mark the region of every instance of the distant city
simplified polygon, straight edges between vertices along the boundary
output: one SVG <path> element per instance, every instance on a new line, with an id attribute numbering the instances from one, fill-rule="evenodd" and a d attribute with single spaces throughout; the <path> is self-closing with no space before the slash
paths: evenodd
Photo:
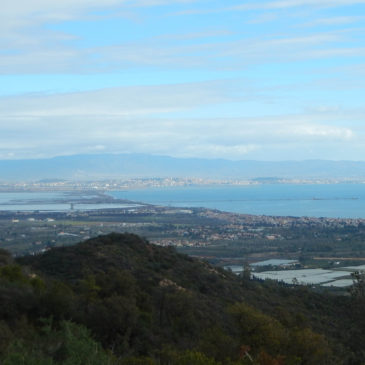
<path id="1" fill-rule="evenodd" d="M 50 179 L 35 181 L 0 182 L 0 191 L 7 192 L 32 191 L 83 191 L 87 190 L 104 191 L 151 188 L 201 186 L 224 185 L 240 186 L 249 185 L 272 184 L 329 184 L 350 183 L 365 184 L 365 178 L 351 179 L 339 178 L 327 179 L 299 179 L 277 178 L 234 179 L 214 179 L 192 178 L 181 178 L 177 177 L 165 178 L 150 177 L 152 178 L 107 179 L 103 180 L 77 181 L 56 179 Z"/>

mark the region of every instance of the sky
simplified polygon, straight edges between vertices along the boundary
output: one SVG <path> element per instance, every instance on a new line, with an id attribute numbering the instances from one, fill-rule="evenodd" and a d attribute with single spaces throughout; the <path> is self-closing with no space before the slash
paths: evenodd
<path id="1" fill-rule="evenodd" d="M 219 0 L 13 0 L 3 4 L 0 16 L 0 159 L 47 158 L 60 155 L 114 153 L 141 153 L 179 157 L 220 158 L 235 160 L 264 160 L 268 161 L 320 159 L 337 160 L 365 160 L 365 0 Z"/>

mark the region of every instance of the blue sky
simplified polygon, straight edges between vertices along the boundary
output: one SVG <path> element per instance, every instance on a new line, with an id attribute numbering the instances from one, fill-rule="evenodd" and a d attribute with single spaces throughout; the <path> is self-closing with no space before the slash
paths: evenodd
<path id="1" fill-rule="evenodd" d="M 0 15 L 0 159 L 39 158 L 82 153 L 116 153 L 133 152 L 186 157 L 268 160 L 301 160 L 306 159 L 365 160 L 365 0 L 260 0 L 256 1 L 168 0 L 65 0 L 57 2 L 49 0 L 14 0 L 4 6 Z"/>

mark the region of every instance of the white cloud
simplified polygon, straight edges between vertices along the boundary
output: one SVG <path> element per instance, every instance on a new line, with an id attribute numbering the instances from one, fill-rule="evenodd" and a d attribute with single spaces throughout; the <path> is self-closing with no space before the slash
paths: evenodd
<path id="1" fill-rule="evenodd" d="M 10 97 L 0 99 L 0 109 L 3 117 L 20 118 L 35 118 L 79 116 L 96 118 L 94 117 L 132 117 L 165 113 L 185 110 L 208 104 L 213 104 L 238 100 L 234 93 L 234 84 L 226 81 L 211 81 L 198 83 L 156 86 L 134 86 L 104 89 L 86 92 L 44 95 L 29 95 Z"/>
<path id="2" fill-rule="evenodd" d="M 159 6 L 168 4 L 191 3 L 195 0 L 108 0 L 65 0 L 61 1 L 39 0 L 15 0 L 6 2 L 1 8 L 0 17 L 0 73 L 29 73 L 80 72 L 99 71 L 103 69 L 94 60 L 95 50 L 82 49 L 73 45 L 68 41 L 77 39 L 72 35 L 51 29 L 47 26 L 73 20 L 96 20 L 104 17 L 96 15 L 98 10 L 104 11 L 109 10 L 122 17 L 130 8 Z"/>
<path id="3" fill-rule="evenodd" d="M 338 72 L 328 68 L 319 76 L 312 73 L 317 63 L 311 62 L 297 68 L 292 65 L 298 61 L 347 58 L 365 56 L 365 48 L 361 36 L 363 30 L 350 27 L 328 31 L 315 32 L 307 25 L 337 25 L 352 24 L 365 18 L 359 15 L 333 16 L 321 12 L 312 16 L 317 7 L 346 6 L 365 2 L 349 0 L 296 0 L 244 2 L 239 6 L 229 6 L 230 1 L 223 10 L 234 12 L 235 17 L 242 17 L 242 26 L 228 23 L 231 15 L 211 23 L 202 22 L 202 26 L 177 27 L 172 35 L 162 23 L 167 15 L 163 12 L 141 11 L 141 7 L 182 5 L 173 9 L 186 9 L 186 5 L 198 2 L 194 0 L 16 0 L 5 3 L 0 14 L 0 73 L 16 74 L 31 73 L 93 73 L 133 68 L 137 70 L 167 70 L 171 75 L 185 68 L 193 69 L 196 76 L 201 69 L 230 70 L 232 76 L 235 70 L 250 69 L 251 80 L 208 82 L 175 85 L 120 87 L 84 92 L 45 95 L 39 94 L 0 98 L 0 155 L 10 157 L 30 157 L 86 152 L 140 152 L 199 157 L 254 158 L 261 153 L 271 156 L 271 151 L 282 149 L 307 151 L 311 148 L 319 158 L 325 149 L 334 153 L 340 149 L 334 145 L 343 146 L 349 152 L 353 145 L 363 144 L 364 111 L 345 110 L 343 105 L 351 105 L 348 95 L 340 102 L 339 93 L 363 87 L 364 64 L 345 72 L 354 72 L 353 77 L 340 77 Z M 52 25 L 71 20 L 86 20 L 91 22 L 106 17 L 123 17 L 128 13 L 147 22 L 140 29 L 136 24 L 127 30 L 138 28 L 138 35 L 132 34 L 131 41 L 117 41 L 118 37 L 106 46 L 88 39 L 81 48 L 76 35 L 53 30 Z M 155 23 L 157 16 L 161 21 L 160 35 L 153 37 L 148 34 L 148 27 Z M 207 1 L 200 1 L 198 12 L 215 12 Z M 291 64 L 287 73 L 278 69 L 273 63 Z M 240 118 L 214 118 L 216 109 L 221 115 L 242 115 Z M 256 22 L 280 22 L 259 27 Z M 240 103 L 235 111 L 227 110 L 235 102 Z M 292 17 L 287 23 L 283 16 L 296 17 L 295 25 Z M 331 62 L 332 67 L 339 67 L 337 62 Z M 50 77 L 47 85 L 53 85 Z M 194 115 L 205 115 L 201 119 Z"/>
<path id="4" fill-rule="evenodd" d="M 179 148 L 178 153 L 178 157 L 191 157 L 204 156 L 210 158 L 226 158 L 236 160 L 244 159 L 249 154 L 257 151 L 261 149 L 261 146 L 256 144 L 245 144 L 233 145 L 209 144 L 202 144 L 191 144 L 184 147 L 186 148 Z"/>
<path id="5" fill-rule="evenodd" d="M 354 130 L 346 125 L 348 118 L 353 118 L 352 112 L 328 108 L 315 110 L 310 113 L 293 115 L 267 116 L 252 118 L 208 118 L 192 119 L 184 118 L 184 111 L 196 108 L 200 106 L 235 100 L 235 96 L 220 82 L 146 87 L 131 87 L 108 89 L 82 93 L 47 95 L 29 95 L 0 99 L 0 152 L 2 156 L 33 157 L 102 151 L 107 152 L 140 152 L 181 156 L 208 157 L 221 157 L 235 159 L 249 158 L 264 150 L 281 148 L 295 144 L 298 149 L 314 144 L 320 149 L 332 143 L 351 147 L 352 143 L 360 141 L 362 137 Z M 163 116 L 173 110 L 175 117 Z M 364 120 L 357 110 L 356 119 Z M 176 118 L 177 112 L 181 113 L 180 118 Z"/>
<path id="6" fill-rule="evenodd" d="M 264 10 L 279 9 L 277 10 L 299 7 L 308 7 L 306 6 L 315 7 L 331 7 L 348 6 L 360 4 L 365 4 L 365 0 L 280 0 L 282 1 L 260 2 L 260 1 L 248 3 L 236 6 L 229 8 L 232 10 L 249 10 L 260 9 Z"/>
<path id="7" fill-rule="evenodd" d="M 319 18 L 306 23 L 306 25 L 310 26 L 317 25 L 325 25 L 323 26 L 331 25 L 335 25 L 352 24 L 365 20 L 365 16 L 339 16 L 335 17 Z"/>
<path id="8" fill-rule="evenodd" d="M 344 140 L 350 140 L 354 135 L 353 131 L 349 128 L 328 126 L 322 125 L 298 125 L 300 126 L 295 126 L 291 128 L 291 130 L 285 132 L 302 137 L 302 136 L 311 137 L 318 137 L 322 139 L 325 138 Z"/>
<path id="9" fill-rule="evenodd" d="M 268 64 L 274 62 L 303 61 L 313 59 L 360 56 L 364 54 L 364 48 L 354 45 L 350 47 L 336 45 L 345 42 L 353 35 L 348 31 L 331 31 L 297 36 L 277 35 L 272 35 L 260 38 L 250 38 L 218 42 L 207 39 L 203 39 L 192 44 L 180 43 L 179 37 L 172 37 L 168 40 L 159 38 L 124 44 L 89 49 L 89 53 L 101 54 L 100 63 L 108 68 L 115 69 L 136 66 L 179 68 L 214 69 L 245 69 L 249 66 L 260 64 Z M 98 63 L 93 63 L 94 67 L 98 67 Z"/>
<path id="10" fill-rule="evenodd" d="M 152 38 L 147 36 L 139 41 L 116 43 L 110 46 L 97 46 L 79 47 L 72 41 L 77 39 L 74 35 L 52 30 L 48 25 L 66 21 L 86 18 L 97 19 L 96 10 L 109 9 L 119 15 L 124 11 L 134 11 L 138 13 L 138 7 L 159 6 L 175 3 L 187 4 L 196 2 L 192 0 L 146 0 L 134 1 L 106 0 L 98 1 L 90 0 L 60 1 L 38 0 L 15 0 L 6 4 L 0 15 L 0 74 L 23 73 L 81 73 L 108 72 L 133 67 L 152 67 L 222 69 L 241 69 L 259 63 L 298 61 L 313 59 L 360 56 L 364 54 L 364 49 L 358 42 L 345 47 L 343 43 L 350 42 L 356 31 L 345 33 L 340 31 L 311 34 L 301 32 L 289 36 L 289 31 L 282 34 L 264 34 L 258 38 L 254 36 L 248 37 L 230 32 L 228 23 L 224 29 L 206 29 L 202 27 L 200 31 L 190 33 L 186 30 L 179 34 Z M 274 9 L 304 5 L 314 6 L 315 1 L 285 1 L 246 3 L 241 8 Z M 344 16 L 316 20 L 323 23 L 344 23 L 359 17 Z M 263 20 L 274 15 L 263 12 L 259 15 Z M 339 5 L 345 1 L 326 1 L 322 4 L 332 3 Z M 226 41 L 216 41 L 216 36 L 226 37 Z M 232 35 L 235 40 L 228 41 Z"/>
<path id="11" fill-rule="evenodd" d="M 262 1 L 260 0 L 255 2 L 246 2 L 242 4 L 217 8 L 195 9 L 186 9 L 175 13 L 175 15 L 198 15 L 216 13 L 220 13 L 230 11 L 254 11 L 258 10 L 267 11 L 278 11 L 291 9 L 295 8 L 306 7 L 310 9 L 341 7 L 363 4 L 365 4 L 365 0 L 292 0 L 270 1 Z M 267 19 L 264 14 L 261 19 L 263 21 L 271 21 L 271 16 L 269 15 Z"/>

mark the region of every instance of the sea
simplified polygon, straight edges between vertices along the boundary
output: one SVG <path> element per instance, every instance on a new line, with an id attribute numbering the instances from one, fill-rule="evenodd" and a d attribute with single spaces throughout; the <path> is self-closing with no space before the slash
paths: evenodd
<path id="1" fill-rule="evenodd" d="M 365 218 L 365 184 L 345 184 L 276 184 L 193 186 L 148 188 L 106 192 L 112 197 L 139 203 L 145 203 L 170 207 L 200 207 L 236 213 L 273 216 L 296 216 L 342 218 Z M 66 211 L 70 210 L 70 202 L 75 201 L 75 195 L 70 197 L 68 193 L 57 192 L 53 193 L 39 192 L 0 192 L 0 210 L 21 211 Z M 116 200 L 114 204 L 110 202 L 90 204 L 83 204 L 78 196 L 78 203 L 73 205 L 75 210 L 86 210 L 120 208 L 132 208 L 138 206 L 133 204 L 122 204 Z M 85 196 L 86 202 L 90 196 Z"/>
<path id="2" fill-rule="evenodd" d="M 346 218 L 365 218 L 365 184 L 355 183 L 341 183 L 337 184 L 273 184 L 239 185 L 195 186 L 136 189 L 108 192 L 115 198 L 147 203 L 161 206 L 184 207 L 201 207 L 236 213 L 259 215 L 280 216 Z"/>

